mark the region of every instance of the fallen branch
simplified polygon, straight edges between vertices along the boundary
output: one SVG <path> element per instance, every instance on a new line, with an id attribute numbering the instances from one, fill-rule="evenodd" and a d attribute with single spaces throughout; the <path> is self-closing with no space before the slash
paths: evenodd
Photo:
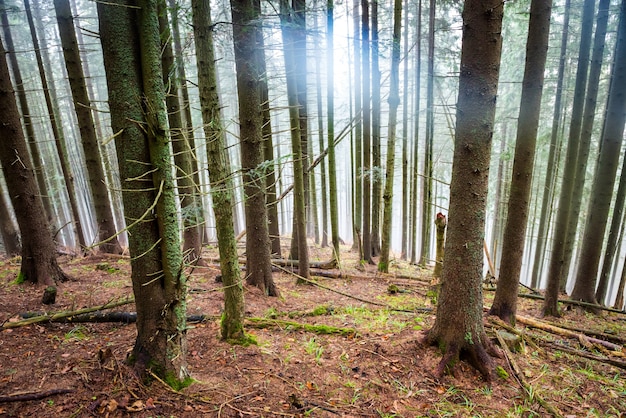
<path id="1" fill-rule="evenodd" d="M 29 401 L 43 399 L 52 396 L 62 394 L 70 393 L 74 392 L 74 389 L 54 389 L 40 392 L 24 393 L 14 394 L 12 395 L 0 396 L 0 403 L 17 402 Z"/>
<path id="2" fill-rule="evenodd" d="M 511 352 L 501 335 L 496 332 L 496 336 L 504 353 L 507 360 L 511 367 L 511 369 L 515 374 L 516 378 L 522 387 L 526 392 L 530 401 L 531 400 L 536 399 L 539 404 L 551 414 L 555 417 L 563 417 L 559 410 L 551 405 L 540 396 L 525 379 L 523 373 L 515 361 Z"/>
<path id="3" fill-rule="evenodd" d="M 532 347 L 537 350 L 541 350 L 528 335 L 514 327 L 505 322 L 497 316 L 489 316 L 488 318 L 491 323 L 505 329 L 513 334 L 517 335 L 525 341 Z"/>
<path id="4" fill-rule="evenodd" d="M 607 307 L 597 304 L 580 301 L 567 299 L 558 299 L 558 302 L 561 303 L 571 305 L 586 307 L 615 313 L 619 314 L 626 315 L 626 311 L 624 311 Z M 517 295 L 520 297 L 540 300 L 544 300 L 546 298 L 542 295 L 534 294 L 521 294 L 521 293 Z"/>
<path id="5" fill-rule="evenodd" d="M 516 320 L 528 326 L 529 326 L 563 336 L 578 339 L 583 345 L 588 344 L 598 344 L 610 350 L 617 351 L 621 351 L 623 346 L 606 341 L 585 335 L 585 334 L 569 330 L 525 316 L 517 315 Z"/>
<path id="6" fill-rule="evenodd" d="M 95 307 L 85 308 L 73 311 L 65 311 L 54 313 L 46 313 L 42 315 L 36 316 L 19 321 L 13 322 L 6 322 L 1 325 L 3 329 L 13 328 L 45 322 L 52 322 L 57 321 L 63 318 L 67 318 L 78 315 L 109 309 L 132 303 L 134 303 L 134 297 L 130 296 L 123 299 L 108 302 L 103 305 Z"/>
<path id="7" fill-rule="evenodd" d="M 107 312 L 97 311 L 91 313 L 81 314 L 68 317 L 57 318 L 48 322 L 61 323 L 100 323 L 117 322 L 129 324 L 137 321 L 137 312 L 124 312 L 120 311 L 114 312 Z M 205 321 L 218 318 L 218 316 L 198 315 L 189 315 L 186 319 L 188 323 L 206 322 Z M 28 312 L 18 315 L 21 317 L 26 319 L 40 316 L 41 314 L 37 312 Z"/>
<path id="8" fill-rule="evenodd" d="M 284 320 L 262 318 L 256 317 L 252 317 L 250 318 L 246 318 L 246 322 L 253 327 L 262 329 L 269 327 L 276 327 L 289 328 L 293 330 L 302 330 L 319 334 L 336 334 L 344 336 L 348 336 L 357 334 L 357 330 L 352 328 L 343 328 L 324 325 L 315 325 Z"/>
<path id="9" fill-rule="evenodd" d="M 600 356 L 594 355 L 585 351 L 579 350 L 574 349 L 560 344 L 549 341 L 542 342 L 554 349 L 570 354 L 578 356 L 614 366 L 626 370 L 626 362 L 618 360 L 605 356 Z"/>

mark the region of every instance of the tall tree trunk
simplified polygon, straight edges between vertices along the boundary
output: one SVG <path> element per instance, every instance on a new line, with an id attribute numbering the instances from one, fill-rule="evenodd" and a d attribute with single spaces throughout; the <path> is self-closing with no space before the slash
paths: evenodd
<path id="1" fill-rule="evenodd" d="M 234 200 L 232 173 L 226 157 L 227 150 L 219 102 L 211 19 L 209 2 L 201 0 L 192 0 L 194 36 L 198 69 L 198 83 L 207 150 L 207 156 L 220 259 L 220 264 L 225 295 L 224 310 L 221 326 L 221 338 L 227 340 L 241 340 L 244 336 L 243 328 L 244 308 L 243 288 L 241 278 L 232 215 Z"/>
<path id="2" fill-rule="evenodd" d="M 247 230 L 246 249 L 248 272 L 247 283 L 259 287 L 266 295 L 277 296 L 278 292 L 273 280 L 271 265 L 271 252 L 267 212 L 265 205 L 265 182 L 261 174 L 261 166 L 264 160 L 262 128 L 261 101 L 259 86 L 261 75 L 256 64 L 256 53 L 259 48 L 258 42 L 260 27 L 260 0 L 231 0 L 236 71 L 239 106 L 240 141 L 241 161 L 244 185 L 246 229 Z"/>
<path id="3" fill-rule="evenodd" d="M 303 164 L 305 157 L 302 152 L 302 144 L 300 130 L 302 120 L 298 111 L 300 104 L 298 90 L 296 59 L 298 55 L 296 51 L 299 41 L 295 23 L 297 12 L 289 6 L 288 0 L 280 0 L 280 15 L 285 67 L 287 82 L 287 91 L 289 106 L 290 126 L 293 162 L 294 190 L 293 194 L 295 227 L 292 239 L 297 240 L 298 258 L 298 271 L 300 276 L 307 280 L 309 279 L 309 270 L 308 247 L 306 239 L 306 214 L 304 180 L 305 176 Z M 298 283 L 304 282 L 299 278 Z"/>
<path id="4" fill-rule="evenodd" d="M 430 0 L 429 13 L 429 31 L 428 64 L 426 118 L 426 135 L 425 139 L 423 192 L 422 231 L 422 241 L 420 261 L 421 265 L 426 266 L 430 258 L 431 224 L 432 212 L 432 191 L 433 157 L 434 125 L 434 69 L 435 15 L 436 0 Z"/>
<path id="5" fill-rule="evenodd" d="M 371 230 L 371 185 L 372 181 L 371 150 L 371 91 L 370 68 L 370 40 L 369 11 L 369 0 L 361 0 L 362 15 L 361 16 L 361 33 L 362 85 L 362 150 L 363 154 L 362 159 L 363 163 L 362 170 L 362 209 L 363 213 L 362 226 L 362 240 L 363 260 L 368 263 L 373 264 L 372 255 Z"/>
<path id="6" fill-rule="evenodd" d="M 412 158 L 413 164 L 411 172 L 411 196 L 410 200 L 411 204 L 411 232 L 410 237 L 411 249 L 410 264 L 416 264 L 418 259 L 417 246 L 418 197 L 418 151 L 420 124 L 421 86 L 421 58 L 422 4 L 422 0 L 418 0 L 417 21 L 416 46 L 415 94 L 414 125 L 413 155 Z"/>
<path id="7" fill-rule="evenodd" d="M 600 145 L 600 152 L 595 173 L 582 243 L 575 285 L 571 295 L 572 299 L 591 303 L 595 303 L 595 288 L 599 262 L 602 255 L 602 245 L 612 199 L 615 180 L 620 154 L 626 119 L 626 0 L 621 3 L 620 16 L 610 87 Z"/>
<path id="8" fill-rule="evenodd" d="M 106 177 L 103 169 L 101 156 L 92 113 L 82 68 L 69 0 L 54 0 L 54 3 L 64 56 L 70 82 L 75 111 L 78 119 L 82 145 L 86 161 L 90 189 L 93 197 L 98 229 L 97 234 L 99 241 L 97 245 L 103 252 L 116 254 L 121 253 L 121 248 L 116 235 L 116 230 L 106 182 Z"/>
<path id="9" fill-rule="evenodd" d="M 456 132 L 451 182 L 448 233 L 445 249 L 446 255 L 435 323 L 426 336 L 428 342 L 443 348 L 444 355 L 436 370 L 437 375 L 442 375 L 446 368 L 453 367 L 458 361 L 461 352 L 466 352 L 473 365 L 489 380 L 495 364 L 487 352 L 492 348 L 483 326 L 482 311 L 483 300 L 481 279 L 483 267 L 483 250 L 485 217 L 491 144 L 495 111 L 502 39 L 501 34 L 503 10 L 501 0 L 465 0 L 463 14 L 463 33 L 456 124 Z"/>
<path id="10" fill-rule="evenodd" d="M 314 46 L 315 56 L 316 93 L 318 132 L 318 141 L 320 153 L 326 148 L 324 137 L 326 133 L 324 132 L 322 88 L 321 65 L 322 51 L 319 42 L 319 37 L 314 37 L 315 42 Z M 324 248 L 328 246 L 328 241 L 329 233 L 328 228 L 329 224 L 328 213 L 328 194 L 326 170 L 326 161 L 324 158 L 320 164 L 320 183 L 321 205 L 322 220 L 321 221 L 321 247 Z M 317 14 L 315 16 L 315 26 L 316 30 L 321 31 L 321 29 L 318 25 Z M 327 15 L 332 12 L 332 2 L 329 6 L 327 3 Z M 327 30 L 327 42 L 329 42 L 328 28 Z M 334 68 L 330 65 L 330 72 Z M 332 20 L 331 22 L 331 32 L 332 34 Z M 330 78 L 327 74 L 327 80 Z M 327 124 L 329 118 L 327 115 Z"/>
<path id="11" fill-rule="evenodd" d="M 554 181 L 558 162 L 557 157 L 560 140 L 559 130 L 561 125 L 563 83 L 569 28 L 570 8 L 571 0 L 566 0 L 564 12 L 563 28 L 561 40 L 558 70 L 552 124 L 551 137 L 545 183 L 543 190 L 542 202 L 538 235 L 531 280 L 531 287 L 534 289 L 538 288 L 541 282 L 541 274 L 551 216 L 549 214 L 553 198 L 555 181 Z"/>
<path id="12" fill-rule="evenodd" d="M 594 0 L 585 0 L 583 8 L 581 35 L 573 105 L 572 109 L 568 143 L 565 165 L 553 235 L 552 255 L 550 261 L 548 273 L 548 280 L 543 308 L 543 315 L 550 316 L 558 316 L 558 296 L 563 276 L 565 282 L 569 273 L 569 265 L 563 264 L 567 257 L 565 252 L 569 221 L 570 208 L 575 182 L 575 172 L 582 121 L 585 90 L 587 79 L 593 22 Z"/>
<path id="13" fill-rule="evenodd" d="M 176 211 L 176 199 L 167 126 L 167 111 L 165 105 L 165 89 L 162 82 L 161 47 L 156 1 L 140 0 L 138 10 L 130 7 L 130 1 L 116 0 L 112 3 L 98 3 L 100 30 L 109 94 L 112 128 L 116 135 L 116 147 L 121 174 L 125 214 L 128 222 L 132 277 L 137 309 L 137 337 L 130 359 L 139 374 L 149 370 L 170 382 L 185 381 L 188 377 L 186 358 L 186 284 Z M 146 181 L 151 182 L 151 187 L 146 187 Z"/>
<path id="14" fill-rule="evenodd" d="M 334 259 L 337 265 L 340 265 L 340 246 L 338 217 L 337 184 L 335 150 L 334 119 L 334 42 L 333 34 L 334 32 L 334 5 L 333 0 L 327 0 L 327 37 L 326 41 L 327 85 L 327 104 L 328 154 L 329 190 L 329 204 L 332 242 Z"/>
<path id="15" fill-rule="evenodd" d="M 399 90 L 399 71 L 402 12 L 402 0 L 394 0 L 394 7 L 392 45 L 390 93 L 388 101 L 389 105 L 389 118 L 386 167 L 385 186 L 383 197 L 384 201 L 384 206 L 382 236 L 382 247 L 378 266 L 378 270 L 384 272 L 388 272 L 391 241 L 393 186 L 395 163 L 395 147 L 397 116 L 397 110 L 400 103 Z"/>
<path id="16" fill-rule="evenodd" d="M 371 256 L 379 256 L 381 249 L 380 223 L 381 221 L 381 198 L 383 182 L 383 168 L 381 162 L 381 150 L 380 135 L 381 129 L 380 125 L 381 113 L 381 100 L 380 87 L 381 79 L 379 65 L 378 5 L 378 0 L 372 0 L 371 23 L 372 36 L 371 51 L 372 58 L 371 62 L 372 86 L 372 157 L 371 182 L 372 186 L 371 239 Z"/>
<path id="17" fill-rule="evenodd" d="M 572 193 L 565 251 L 564 265 L 569 267 L 577 233 L 579 229 L 578 225 L 583 197 L 583 192 L 587 170 L 587 165 L 589 157 L 595 116 L 600 77 L 602 70 L 604 47 L 606 40 L 606 36 L 610 0 L 601 0 L 598 5 L 598 11 L 592 58 L 590 64 L 580 137 L 578 144 L 578 148 L 575 172 L 575 186 Z M 561 290 L 565 291 L 566 280 L 567 276 L 563 275 L 561 279 Z"/>
<path id="18" fill-rule="evenodd" d="M 37 144 L 32 117 L 29 106 L 16 54 L 7 14 L 7 8 L 4 0 L 0 0 L 0 14 L 7 51 L 7 55 L 10 63 L 12 73 L 15 80 L 15 88 L 24 124 L 24 131 L 30 155 L 25 155 L 25 157 L 30 159 L 34 171 L 36 183 L 47 217 L 48 224 L 55 222 L 54 211 L 52 203 L 52 198 L 49 194 L 44 171 L 44 163 L 39 149 L 41 145 Z"/>
<path id="19" fill-rule="evenodd" d="M 167 5 L 165 0 L 157 0 L 159 27 L 161 35 L 162 51 L 161 57 L 163 82 L 166 89 L 166 102 L 170 136 L 176 169 L 176 180 L 181 209 L 183 232 L 183 251 L 185 262 L 193 265 L 198 264 L 204 264 L 201 259 L 202 243 L 200 232 L 200 226 L 202 222 L 202 207 L 196 196 L 196 186 L 194 182 L 191 149 L 187 141 L 178 92 L 179 81 L 176 75 L 176 65 L 172 47 L 170 27 L 167 11 Z"/>
<path id="20" fill-rule="evenodd" d="M 501 266 L 497 290 L 489 314 L 498 316 L 504 321 L 514 324 L 517 306 L 518 286 L 521 272 L 529 210 L 529 204 L 533 175 L 533 169 L 543 88 L 545 67 L 549 40 L 550 23 L 552 0 L 532 0 L 530 8 L 530 15 L 526 48 L 526 60 L 520 105 L 514 162 L 511 183 L 511 192 L 508 202 L 508 214 L 505 228 Z"/>
<path id="21" fill-rule="evenodd" d="M 409 53 L 408 41 L 409 33 L 408 14 L 409 16 L 408 0 L 404 0 L 404 7 L 406 11 L 404 15 L 404 32 L 403 49 L 404 53 L 403 74 L 403 93 L 402 138 L 402 212 L 401 235 L 401 259 L 406 261 L 409 250 L 409 227 L 410 223 L 409 218 L 409 199 L 410 195 L 409 190 L 409 165 L 408 160 L 409 156 L 408 139 L 408 121 L 409 75 L 408 71 Z"/>
<path id="22" fill-rule="evenodd" d="M 34 169 L 31 164 L 21 123 L 15 93 L 12 86 L 7 60 L 7 54 L 0 38 L 0 139 L 0 163 L 2 167 L 9 194 L 20 230 L 22 241 L 21 257 L 22 261 L 18 279 L 38 284 L 52 285 L 58 281 L 66 281 L 67 277 L 58 265 L 56 258 L 56 250 L 45 211 L 35 179 Z"/>
<path id="23" fill-rule="evenodd" d="M 58 122 L 58 111 L 55 97 L 53 102 L 52 92 L 53 90 L 49 85 L 47 79 L 39 42 L 30 5 L 29 0 L 25 0 L 24 4 L 33 43 L 35 47 L 35 53 L 43 91 L 50 122 L 55 141 L 55 148 L 60 164 L 67 191 L 73 219 L 73 230 L 75 234 L 76 241 L 82 248 L 86 247 L 83 229 L 80 221 L 78 203 L 76 198 L 76 194 L 74 178 L 70 165 L 63 131 Z"/>
<path id="24" fill-rule="evenodd" d="M 354 108 L 355 116 L 354 151 L 354 188 L 353 201 L 354 199 L 353 214 L 354 219 L 353 222 L 354 242 L 353 249 L 358 249 L 361 253 L 358 258 L 363 259 L 362 247 L 363 247 L 361 239 L 363 218 L 363 156 L 362 152 L 363 144 L 363 129 L 362 122 L 363 118 L 362 91 L 361 41 L 360 8 L 361 0 L 353 0 L 353 35 L 354 41 L 353 45 L 354 55 L 354 96 L 355 104 Z"/>

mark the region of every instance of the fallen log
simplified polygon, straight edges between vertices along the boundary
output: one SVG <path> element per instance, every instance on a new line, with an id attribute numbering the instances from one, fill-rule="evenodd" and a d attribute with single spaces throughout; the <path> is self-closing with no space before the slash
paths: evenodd
<path id="1" fill-rule="evenodd" d="M 110 309 L 116 307 L 122 306 L 127 304 L 134 303 L 134 297 L 126 297 L 126 298 L 108 302 L 103 305 L 71 311 L 65 311 L 53 313 L 45 313 L 41 315 L 24 319 L 20 321 L 6 322 L 2 324 L 2 329 L 15 328 L 28 325 L 45 322 L 53 322 L 61 319 L 88 313 Z"/>
<path id="2" fill-rule="evenodd" d="M 36 400 L 43 399 L 52 396 L 62 394 L 70 393 L 74 392 L 74 389 L 52 389 L 46 391 L 27 393 L 21 393 L 10 395 L 0 396 L 0 403 L 14 402 L 18 402 Z"/>
<path id="3" fill-rule="evenodd" d="M 544 330 L 554 334 L 577 339 L 584 345 L 587 344 L 597 344 L 613 351 L 622 351 L 622 346 L 603 340 L 585 335 L 584 333 L 573 331 L 550 324 L 528 317 L 517 315 L 516 317 L 517 321 L 531 327 Z"/>

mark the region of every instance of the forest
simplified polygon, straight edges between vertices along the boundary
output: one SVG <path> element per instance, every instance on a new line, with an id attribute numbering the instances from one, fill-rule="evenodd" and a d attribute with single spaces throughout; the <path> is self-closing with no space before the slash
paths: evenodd
<path id="1" fill-rule="evenodd" d="M 353 417 L 622 417 L 626 408 L 626 248 L 624 235 L 626 90 L 626 0 L 212 0 L 0 0 L 0 416 Z"/>

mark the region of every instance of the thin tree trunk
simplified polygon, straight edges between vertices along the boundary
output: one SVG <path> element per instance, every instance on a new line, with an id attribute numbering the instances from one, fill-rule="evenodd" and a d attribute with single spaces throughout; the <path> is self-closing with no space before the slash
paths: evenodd
<path id="1" fill-rule="evenodd" d="M 563 276 L 566 281 L 569 271 L 569 265 L 563 264 L 566 258 L 565 251 L 567 235 L 569 224 L 570 203 L 573 194 L 576 163 L 582 122 L 583 109 L 593 23 L 594 0 L 585 0 L 583 8 L 581 35 L 573 105 L 572 110 L 567 152 L 555 225 L 551 258 L 548 273 L 548 281 L 543 308 L 543 316 L 558 316 L 558 296 Z"/>
<path id="2" fill-rule="evenodd" d="M 37 186 L 39 190 L 40 197 L 44 207 L 48 223 L 52 223 L 56 221 L 53 207 L 46 182 L 43 160 L 39 149 L 41 145 L 37 144 L 32 116 L 30 110 L 16 54 L 7 14 L 7 8 L 4 0 L 0 0 L 0 14 L 7 51 L 7 55 L 10 63 L 12 73 L 15 80 L 15 88 L 17 95 L 19 107 L 23 120 L 25 134 L 30 156 L 26 155 L 25 157 L 30 159 L 33 167 Z"/>
<path id="3" fill-rule="evenodd" d="M 538 288 L 541 282 L 542 263 L 544 258 L 548 232 L 551 216 L 550 216 L 553 198 L 556 173 L 558 160 L 557 157 L 560 140 L 559 131 L 562 125 L 560 121 L 562 113 L 562 104 L 563 84 L 567 44 L 569 30 L 570 8 L 571 0 L 566 0 L 564 14 L 563 29 L 561 39 L 560 54 L 555 95 L 555 101 L 553 114 L 550 147 L 548 159 L 548 164 L 543 192 L 539 229 L 531 279 L 531 287 L 534 289 Z"/>
<path id="4" fill-rule="evenodd" d="M 399 90 L 399 71 L 402 12 L 402 0 L 394 0 L 394 6 L 391 67 L 390 80 L 390 92 L 388 101 L 389 105 L 389 117 L 385 187 L 383 196 L 384 202 L 384 206 L 382 236 L 382 244 L 378 270 L 384 272 L 389 272 L 389 256 L 391 243 L 393 187 L 395 163 L 395 147 L 397 116 L 397 110 L 400 103 Z"/>
<path id="5" fill-rule="evenodd" d="M 265 183 L 260 175 L 261 166 L 264 161 L 262 127 L 261 102 L 259 87 L 260 74 L 256 55 L 259 50 L 258 40 L 261 29 L 260 22 L 260 1 L 231 0 L 236 71 L 239 105 L 240 140 L 241 162 L 244 183 L 246 228 L 247 232 L 246 243 L 247 265 L 251 266 L 248 270 L 247 283 L 259 287 L 266 295 L 277 296 L 278 292 L 273 280 L 271 265 L 271 252 L 267 212 L 265 205 Z"/>
<path id="6" fill-rule="evenodd" d="M 613 66 L 611 73 L 612 77 L 610 85 L 600 145 L 600 151 L 593 183 L 581 249 L 580 262 L 577 273 L 575 285 L 571 296 L 572 300 L 579 300 L 590 303 L 596 303 L 595 294 L 596 281 L 599 262 L 602 255 L 602 245 L 612 199 L 615 179 L 617 171 L 626 119 L 626 0 L 623 0 L 620 11 L 620 21 L 618 29 Z"/>
<path id="7" fill-rule="evenodd" d="M 320 152 L 325 149 L 323 114 L 323 106 L 321 76 L 321 49 L 319 43 L 319 38 L 315 36 L 314 52 L 315 50 L 315 65 L 316 87 L 317 116 L 318 128 L 318 140 Z M 321 223 L 321 247 L 324 248 L 328 246 L 328 228 L 329 224 L 328 215 L 328 199 L 326 173 L 326 163 L 324 159 L 320 164 L 320 183 L 321 205 L 322 218 Z M 332 12 L 332 2 L 329 6 L 327 3 L 327 14 Z M 315 26 L 318 30 L 322 31 L 318 26 L 317 14 L 315 14 Z M 330 37 L 327 30 L 327 42 L 333 42 L 328 39 Z M 330 65 L 330 72 L 334 68 Z M 331 23 L 331 32 L 332 30 L 332 21 Z"/>
<path id="8" fill-rule="evenodd" d="M 569 267 L 577 233 L 584 225 L 578 226 L 583 197 L 583 193 L 592 138 L 600 78 L 602 70 L 603 56 L 607 29 L 610 0 L 601 0 L 598 5 L 596 29 L 587 85 L 587 91 L 585 99 L 582 125 L 578 147 L 575 172 L 575 186 L 572 193 L 565 251 L 564 265 Z M 561 279 L 561 290 L 565 291 L 566 280 L 567 276 L 563 275 Z"/>
<path id="9" fill-rule="evenodd" d="M 370 45 L 369 8 L 369 0 L 361 0 L 362 15 L 361 18 L 361 33 L 362 85 L 362 123 L 363 135 L 362 150 L 363 154 L 362 181 L 362 208 L 363 212 L 362 227 L 362 239 L 363 261 L 373 264 L 372 255 L 371 226 L 371 194 L 372 174 L 371 151 L 371 110 Z"/>
<path id="10" fill-rule="evenodd" d="M 340 266 L 340 245 L 338 219 L 337 184 L 336 168 L 335 149 L 334 116 L 334 40 L 333 36 L 334 30 L 334 7 L 333 0 L 327 0 L 327 36 L 326 43 L 327 47 L 326 51 L 327 75 L 327 104 L 328 154 L 329 190 L 329 194 L 331 233 L 334 259 L 337 265 Z"/>
<path id="11" fill-rule="evenodd" d="M 290 8 L 287 0 L 281 0 L 280 7 L 280 13 L 285 66 L 287 81 L 293 163 L 294 187 L 294 216 L 296 228 L 293 233 L 293 239 L 298 240 L 298 268 L 299 276 L 307 280 L 309 279 L 308 247 L 306 239 L 306 214 L 304 180 L 305 176 L 303 162 L 306 158 L 302 151 L 302 142 L 300 132 L 300 124 L 302 120 L 298 111 L 300 105 L 298 91 L 296 59 L 297 55 L 295 50 L 298 45 L 294 22 L 297 12 Z M 297 283 L 307 283 L 299 278 Z"/>
<path id="12" fill-rule="evenodd" d="M 82 248 L 86 247 L 85 237 L 79 215 L 78 203 L 76 197 L 75 183 L 68 157 L 67 152 L 66 144 L 63 131 L 58 122 L 58 110 L 56 107 L 56 96 L 53 100 L 52 92 L 53 90 L 49 85 L 47 79 L 39 42 L 30 5 L 29 0 L 24 0 L 25 9 L 31 33 L 33 43 L 35 46 L 35 52 L 45 100 L 49 116 L 51 126 L 55 140 L 55 147 L 65 182 L 73 219 L 73 230 L 75 233 L 76 240 Z"/>
<path id="13" fill-rule="evenodd" d="M 106 182 L 106 178 L 103 168 L 90 102 L 88 95 L 75 33 L 72 14 L 70 9 L 69 0 L 54 0 L 55 8 L 65 61 L 69 77 L 76 115 L 79 121 L 81 140 L 85 156 L 90 189 L 93 197 L 98 229 L 97 234 L 99 241 L 98 246 L 103 252 L 116 254 L 122 251 L 116 235 L 116 230 Z"/>
<path id="14" fill-rule="evenodd" d="M 429 15 L 429 36 L 428 59 L 428 75 L 427 79 L 426 132 L 424 158 L 423 201 L 422 222 L 422 241 L 420 261 L 421 265 L 426 266 L 430 258 L 431 223 L 432 213 L 432 185 L 433 163 L 434 119 L 434 53 L 435 47 L 434 43 L 435 39 L 435 8 L 436 4 L 435 0 L 430 0 Z"/>
<path id="15" fill-rule="evenodd" d="M 353 46 L 354 50 L 354 91 L 355 105 L 354 109 L 356 119 L 355 124 L 354 145 L 354 185 L 355 191 L 353 196 L 354 202 L 353 216 L 354 218 L 354 242 L 353 249 L 358 249 L 362 251 L 362 242 L 356 242 L 357 238 L 360 240 L 363 220 L 363 157 L 362 153 L 363 129 L 362 122 L 363 118 L 362 101 L 362 69 L 361 64 L 362 58 L 361 51 L 360 8 L 361 0 L 353 0 L 353 22 L 354 30 L 353 34 L 354 42 Z M 364 258 L 361 252 L 359 259 Z"/>
<path id="16" fill-rule="evenodd" d="M 422 18 L 422 0 L 419 0 L 418 4 L 417 17 L 416 46 L 415 95 L 414 124 L 414 130 L 413 153 L 412 159 L 413 163 L 411 178 L 411 212 L 410 216 L 411 220 L 411 232 L 410 237 L 411 249 L 410 264 L 416 264 L 418 259 L 417 245 L 418 203 L 418 150 L 420 126 L 421 90 L 421 44 Z"/>
<path id="17" fill-rule="evenodd" d="M 403 91 L 402 140 L 402 212 L 401 235 L 401 259 L 406 261 L 409 250 L 409 199 L 410 195 L 409 191 L 408 136 L 408 118 L 409 78 L 408 69 L 409 55 L 408 40 L 409 34 L 408 7 L 409 3 L 408 0 L 404 0 L 404 32 L 403 49 L 404 53 L 403 74 Z"/>
<path id="18" fill-rule="evenodd" d="M 4 195 L 4 184 L 0 183 L 0 232 L 4 246 L 5 254 L 9 257 L 13 257 L 19 255 L 22 250 L 20 243 L 20 234 L 11 216 L 12 210 L 12 206 L 9 201 L 5 200 Z"/>
<path id="19" fill-rule="evenodd" d="M 517 297 L 526 237 L 534 163 L 546 61 L 549 39 L 550 21 L 552 4 L 551 0 L 533 0 L 531 4 L 526 51 L 526 61 L 521 95 L 515 153 L 511 183 L 511 192 L 508 202 L 508 214 L 504 234 L 503 251 L 497 290 L 489 314 L 498 316 L 504 321 L 514 325 L 517 306 Z"/>
<path id="20" fill-rule="evenodd" d="M 371 180 L 372 187 L 371 238 L 371 256 L 378 256 L 381 250 L 380 235 L 381 209 L 381 198 L 383 182 L 383 168 L 381 163 L 380 122 L 381 114 L 380 81 L 381 79 L 379 65 L 378 4 L 378 0 L 372 0 L 371 23 L 372 36 L 371 49 L 372 60 L 371 64 L 372 84 L 372 171 Z"/>
<path id="21" fill-rule="evenodd" d="M 204 264 L 201 260 L 202 244 L 200 232 L 200 226 L 202 222 L 202 210 L 200 202 L 196 199 L 195 186 L 193 178 L 193 171 L 191 150 L 187 142 L 178 93 L 178 80 L 176 76 L 176 66 L 172 46 L 170 28 L 167 11 L 167 5 L 165 0 L 157 0 L 158 9 L 159 26 L 161 34 L 162 50 L 161 58 L 162 62 L 162 72 L 163 82 L 166 89 L 166 101 L 169 130 L 176 169 L 176 180 L 182 216 L 183 236 L 183 250 L 185 262 L 192 265 L 199 264 Z"/>
<path id="22" fill-rule="evenodd" d="M 56 251 L 49 225 L 36 183 L 34 171 L 29 158 L 25 139 L 20 119 L 15 93 L 12 86 L 9 70 L 6 58 L 7 54 L 0 38 L 0 139 L 0 161 L 15 214 L 20 230 L 22 240 L 21 259 L 21 268 L 17 279 L 38 284 L 52 285 L 58 281 L 66 281 L 67 277 L 58 265 L 56 258 Z"/>
<path id="23" fill-rule="evenodd" d="M 207 150 L 207 156 L 213 204 L 220 257 L 220 262 L 225 299 L 224 313 L 221 324 L 221 338 L 225 340 L 241 340 L 244 336 L 243 328 L 244 312 L 244 299 L 232 215 L 234 200 L 233 184 L 230 165 L 226 157 L 227 153 L 224 128 L 222 124 L 219 98 L 217 94 L 217 77 L 215 63 L 210 7 L 209 3 L 201 0 L 192 0 L 193 23 L 198 69 L 198 83 Z"/>

